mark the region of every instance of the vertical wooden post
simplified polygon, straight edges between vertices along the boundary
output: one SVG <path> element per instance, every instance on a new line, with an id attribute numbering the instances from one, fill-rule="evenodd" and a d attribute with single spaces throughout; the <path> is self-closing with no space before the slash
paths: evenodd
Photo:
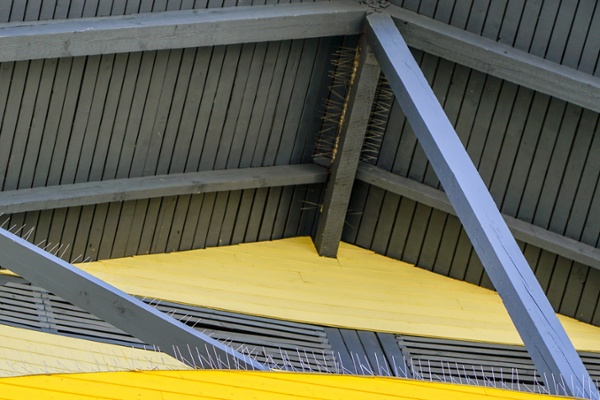
<path id="1" fill-rule="evenodd" d="M 350 197 L 371 112 L 372 105 L 380 74 L 380 68 L 363 38 L 358 46 L 353 75 L 351 79 L 351 87 L 342 114 L 342 124 L 337 145 L 335 150 L 330 173 L 326 187 L 315 239 L 315 245 L 318 252 L 321 256 L 336 257 L 341 238 Z"/>

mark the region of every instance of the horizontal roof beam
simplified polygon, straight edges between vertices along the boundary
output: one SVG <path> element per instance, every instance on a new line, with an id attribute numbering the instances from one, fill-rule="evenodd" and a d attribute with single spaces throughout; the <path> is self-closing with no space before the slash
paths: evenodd
<path id="1" fill-rule="evenodd" d="M 563 100 L 600 113 L 600 79 L 596 77 L 525 52 L 449 25 L 395 6 L 390 6 L 384 10 L 395 19 L 397 26 L 408 45 L 412 47 L 474 69 Z"/>
<path id="2" fill-rule="evenodd" d="M 513 235 L 517 239 L 568 259 L 591 267 L 600 270 L 600 250 L 594 247 L 507 215 L 502 215 Z M 363 182 L 407 198 L 452 215 L 457 215 L 444 192 L 423 184 L 381 169 L 365 163 L 360 163 L 357 173 L 357 179 Z"/>
<path id="3" fill-rule="evenodd" d="M 0 24 L 0 62 L 116 53 L 219 45 L 357 34 L 363 30 L 366 8 L 356 2 L 334 1 L 327 2 L 301 3 L 275 5 L 245 6 L 210 9 L 161 12 L 122 16 L 63 20 L 9 23 Z"/>
<path id="4" fill-rule="evenodd" d="M 0 213 L 5 214 L 97 204 L 111 202 L 153 198 L 166 196 L 181 195 L 271 187 L 303 185 L 326 182 L 328 173 L 326 168 L 313 164 L 300 164 L 279 166 L 209 171 L 142 177 L 80 183 L 0 192 Z"/>

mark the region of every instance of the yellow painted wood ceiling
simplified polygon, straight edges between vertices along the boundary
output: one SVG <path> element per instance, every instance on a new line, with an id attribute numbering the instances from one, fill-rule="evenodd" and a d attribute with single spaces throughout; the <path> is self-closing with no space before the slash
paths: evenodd
<path id="1" fill-rule="evenodd" d="M 83 269 L 129 293 L 137 295 L 261 316 L 340 327 L 435 337 L 509 344 L 523 344 L 497 293 L 471 284 L 439 275 L 349 244 L 342 243 L 337 260 L 318 256 L 310 237 L 300 237 L 275 241 L 252 243 L 167 254 L 137 256 L 90 263 L 81 265 Z M 600 328 L 559 316 L 577 350 L 600 351 Z"/>
<path id="2" fill-rule="evenodd" d="M 227 400 L 260 399 L 303 399 L 378 400 L 389 399 L 454 400 L 509 399 L 515 400 L 558 399 L 558 397 L 497 389 L 485 387 L 426 382 L 404 379 L 376 377 L 364 377 L 345 375 L 315 374 L 271 372 L 228 371 L 197 370 L 193 371 L 154 371 L 32 376 L 0 379 L 0 399 L 13 400 L 22 399 L 53 400 L 90 399 L 142 399 L 146 400 L 213 399 Z"/>

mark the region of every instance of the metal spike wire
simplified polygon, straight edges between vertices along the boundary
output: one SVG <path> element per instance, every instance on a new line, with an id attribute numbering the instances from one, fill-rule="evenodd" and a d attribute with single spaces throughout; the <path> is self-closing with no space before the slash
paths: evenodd
<path id="1" fill-rule="evenodd" d="M 313 157 L 318 158 L 333 159 L 337 145 L 339 133 L 341 126 L 348 89 L 353 73 L 356 54 L 356 49 L 351 47 L 340 47 L 333 53 L 331 69 L 328 74 L 331 81 L 329 85 L 329 98 L 324 100 L 324 110 L 321 118 L 323 122 L 320 130 L 315 141 L 315 147 Z"/>

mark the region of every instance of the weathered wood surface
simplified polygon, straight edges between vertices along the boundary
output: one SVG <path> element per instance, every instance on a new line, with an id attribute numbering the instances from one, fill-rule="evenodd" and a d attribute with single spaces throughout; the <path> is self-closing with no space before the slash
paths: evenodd
<path id="1" fill-rule="evenodd" d="M 205 367 L 222 368 L 231 360 L 253 369 L 266 370 L 265 366 L 206 335 L 197 331 L 118 289 L 1 228 L 0 231 L 0 264 L 33 283 L 57 295 L 75 305 L 93 314 L 145 342 L 157 346 L 160 350 L 193 366 L 201 365 Z"/>
<path id="2" fill-rule="evenodd" d="M 487 272 L 503 301 L 539 372 L 551 392 L 595 398 L 599 395 L 579 357 L 502 217 L 476 169 L 393 21 L 389 15 L 374 14 L 367 17 L 367 37 L 386 77 L 436 174 L 443 186 Z"/>
<path id="3" fill-rule="evenodd" d="M 518 84 L 600 113 L 600 79 L 591 75 L 542 58 L 463 30 L 391 5 L 385 10 L 397 21 L 397 25 L 408 45 L 451 61 Z"/>
<path id="4" fill-rule="evenodd" d="M 594 247 L 510 216 L 502 215 L 505 221 L 516 239 L 591 267 L 600 270 L 600 250 Z M 356 178 L 363 182 L 415 201 L 449 214 L 456 215 L 452 205 L 443 191 L 431 187 L 404 177 L 383 170 L 362 162 L 358 167 Z"/>
<path id="5" fill-rule="evenodd" d="M 86 205 L 170 196 L 250 189 L 266 188 L 279 186 L 300 185 L 325 182 L 328 172 L 322 167 L 310 164 L 292 165 L 186 173 L 80 183 L 0 192 L 0 212 L 6 214 Z"/>
<path id="6" fill-rule="evenodd" d="M 349 202 L 360 156 L 371 113 L 372 105 L 380 75 L 380 68 L 367 46 L 363 44 L 357 48 L 360 53 L 355 61 L 355 71 L 351 81 L 352 86 L 347 98 L 347 104 L 344 109 L 343 122 L 339 134 L 339 140 L 335 149 L 330 173 L 326 187 L 315 238 L 315 245 L 320 256 L 336 257 L 345 222 Z"/>
<path id="7" fill-rule="evenodd" d="M 362 30 L 366 8 L 354 2 L 333 1 L 312 3 L 232 7 L 214 9 L 173 11 L 113 17 L 85 18 L 73 20 L 0 24 L 0 62 L 142 51 L 233 44 L 357 34 Z"/>

